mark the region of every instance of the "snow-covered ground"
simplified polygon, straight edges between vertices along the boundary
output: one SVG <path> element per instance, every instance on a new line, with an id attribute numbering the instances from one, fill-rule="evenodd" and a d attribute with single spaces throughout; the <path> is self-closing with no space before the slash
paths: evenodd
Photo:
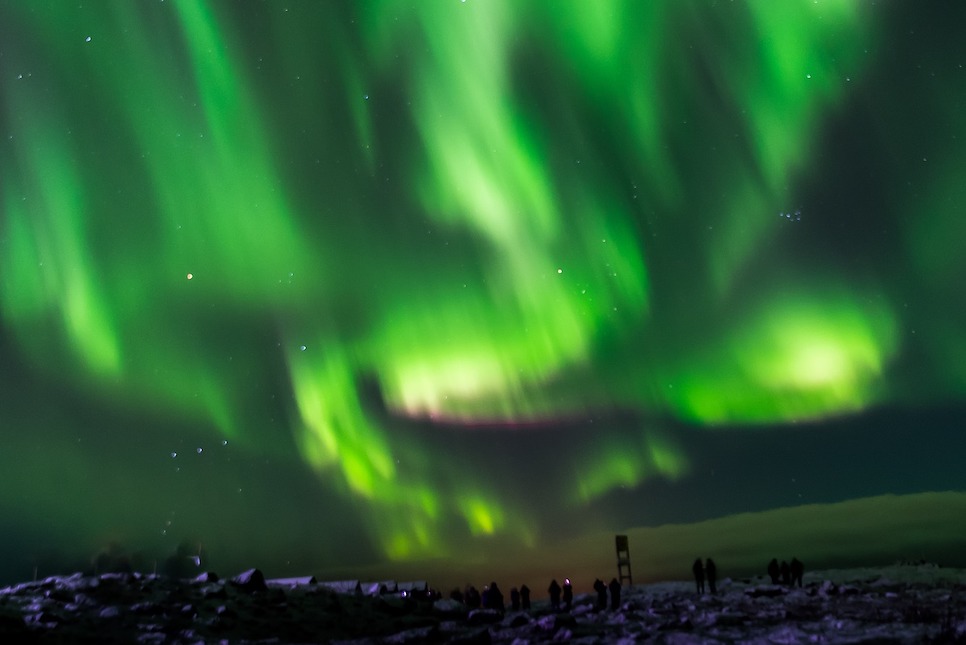
<path id="1" fill-rule="evenodd" d="M 337 592 L 315 581 L 266 586 L 257 573 L 226 581 L 211 577 L 188 582 L 137 574 L 54 577 L 0 589 L 0 642 L 140 642 L 421 643 L 425 642 L 522 643 L 565 641 L 584 643 L 656 642 L 665 643 L 773 643 L 946 642 L 966 639 L 966 571 L 920 565 L 806 572 L 803 588 L 789 589 L 758 578 L 720 581 L 717 595 L 696 595 L 693 582 L 668 582 L 624 588 L 620 611 L 594 609 L 595 594 L 576 594 L 571 612 L 551 612 L 545 600 L 536 602 L 530 612 L 469 611 L 454 601 L 418 602 L 400 595 L 376 596 Z"/>

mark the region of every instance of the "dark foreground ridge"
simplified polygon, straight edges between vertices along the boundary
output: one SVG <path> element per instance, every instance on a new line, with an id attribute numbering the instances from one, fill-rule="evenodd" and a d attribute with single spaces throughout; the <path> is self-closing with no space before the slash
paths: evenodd
<path id="1" fill-rule="evenodd" d="M 831 643 L 885 642 L 904 643 L 966 641 L 966 571 L 917 566 L 896 566 L 882 569 L 858 569 L 809 573 L 802 588 L 771 584 L 768 578 L 720 581 L 716 594 L 697 593 L 692 582 L 657 583 L 625 589 L 619 608 L 602 608 L 595 593 L 575 594 L 569 610 L 554 610 L 547 601 L 535 602 L 530 611 L 471 609 L 452 599 L 430 600 L 419 594 L 404 593 L 369 596 L 357 590 L 341 592 L 309 579 L 266 582 L 257 569 L 226 581 L 208 573 L 192 581 L 137 573 L 59 576 L 0 589 L 0 642 L 179 643 L 183 642 L 362 643 L 495 643 L 569 641 L 585 643 L 645 642 L 703 643 L 730 642 Z"/>

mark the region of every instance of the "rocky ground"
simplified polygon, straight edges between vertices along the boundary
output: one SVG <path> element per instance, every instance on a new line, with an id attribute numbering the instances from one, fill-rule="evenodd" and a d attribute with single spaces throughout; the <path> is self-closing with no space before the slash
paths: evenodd
<path id="1" fill-rule="evenodd" d="M 966 578 L 960 571 L 913 571 L 905 567 L 890 570 L 856 570 L 807 574 L 804 588 L 790 589 L 754 579 L 722 582 L 716 595 L 697 595 L 689 583 L 662 583 L 625 589 L 620 611 L 596 611 L 592 594 L 577 595 L 571 612 L 556 613 L 539 601 L 530 612 L 471 611 L 451 600 L 423 602 L 395 595 L 375 596 L 336 593 L 318 583 L 289 587 L 268 585 L 254 569 L 229 581 L 210 575 L 189 581 L 140 574 L 71 575 L 26 583 L 0 590 L 0 642 L 180 643 L 221 642 L 324 643 L 531 643 L 569 641 L 584 643 L 645 642 L 678 643 L 751 642 L 771 643 L 948 642 L 966 639 Z"/>

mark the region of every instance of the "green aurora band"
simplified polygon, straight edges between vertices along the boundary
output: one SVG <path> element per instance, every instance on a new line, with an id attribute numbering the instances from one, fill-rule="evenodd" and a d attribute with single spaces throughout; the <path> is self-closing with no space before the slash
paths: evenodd
<path id="1" fill-rule="evenodd" d="M 823 127 L 857 99 L 877 50 L 877 18 L 866 3 L 846 0 L 727 3 L 700 2 L 448 0 L 253 4 L 198 2 L 7 3 L 0 11 L 6 43 L 1 60 L 3 145 L 0 149 L 0 312 L 4 329 L 35 371 L 69 382 L 87 395 L 206 423 L 213 434 L 251 451 L 272 451 L 254 410 L 280 404 L 297 451 L 326 487 L 360 503 L 373 540 L 388 559 L 438 556 L 463 538 L 508 536 L 528 546 L 541 538 L 525 504 L 491 481 L 484 465 L 448 460 L 425 434 L 405 431 L 414 422 L 446 434 L 472 433 L 477 426 L 515 432 L 613 409 L 712 428 L 727 424 L 782 424 L 851 414 L 932 391 L 959 399 L 966 385 L 962 306 L 918 324 L 919 337 L 908 341 L 907 292 L 890 284 L 890 261 L 874 254 L 810 268 L 803 249 L 821 250 L 823 241 L 806 233 L 813 213 L 800 197 L 822 165 Z M 931 159 L 930 179 L 893 205 L 906 228 L 897 252 L 938 299 L 953 298 L 966 266 L 958 249 L 966 224 L 943 215 L 966 204 L 959 151 Z M 661 422 L 640 422 L 633 442 L 602 429 L 595 445 L 566 464 L 575 473 L 558 504 L 576 507 L 653 477 L 682 478 L 690 470 L 687 452 Z M 891 370 L 910 342 L 931 359 L 920 390 Z M 802 207 L 801 220 L 778 216 Z"/>

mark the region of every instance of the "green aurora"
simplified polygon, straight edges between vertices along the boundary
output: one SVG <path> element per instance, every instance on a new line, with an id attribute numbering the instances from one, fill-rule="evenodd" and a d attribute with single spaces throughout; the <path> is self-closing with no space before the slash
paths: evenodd
<path id="1" fill-rule="evenodd" d="M 966 276 L 965 47 L 944 30 L 963 16 L 938 3 L 880 6 L 850 0 L 641 1 L 381 0 L 366 2 L 0 2 L 0 426 L 5 530 L 84 548 L 107 535 L 167 552 L 186 534 L 217 544 L 253 514 L 276 516 L 292 569 L 421 560 L 537 548 L 569 521 L 611 531 L 670 519 L 647 511 L 655 490 L 683 490 L 702 477 L 706 441 L 805 434 L 834 451 L 829 423 L 862 425 L 878 411 L 956 409 L 966 393 Z M 820 502 L 966 485 L 949 472 L 949 479 L 896 481 L 825 491 Z M 744 497 L 717 508 L 681 500 L 680 521 L 795 504 Z M 276 548 L 270 534 L 235 547 L 248 558 Z M 338 530 L 303 515 L 340 516 Z M 762 475 L 758 488 L 786 486 Z M 48 487 L 31 482 L 56 470 Z"/>

